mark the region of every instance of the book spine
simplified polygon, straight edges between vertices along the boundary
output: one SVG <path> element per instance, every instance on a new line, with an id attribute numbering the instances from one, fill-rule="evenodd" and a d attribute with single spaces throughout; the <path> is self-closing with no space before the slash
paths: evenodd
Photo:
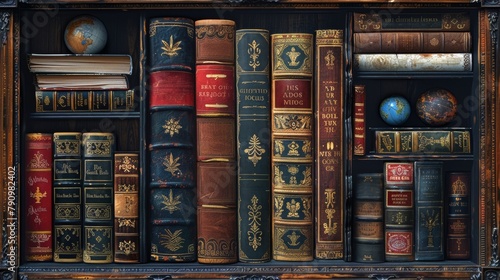
<path id="1" fill-rule="evenodd" d="M 208 19 L 195 21 L 196 45 L 196 58 L 195 93 L 197 137 L 197 196 L 198 200 L 197 209 L 198 217 L 197 221 L 198 237 L 198 262 L 209 264 L 225 264 L 237 262 L 238 258 L 237 204 L 236 135 L 236 107 L 235 76 L 235 22 L 230 20 Z"/>
<path id="2" fill-rule="evenodd" d="M 304 33 L 276 33 L 271 36 L 272 77 L 271 112 L 271 146 L 273 153 L 271 157 L 272 195 L 273 207 L 272 219 L 273 241 L 273 259 L 283 261 L 310 261 L 314 258 L 313 191 L 314 180 L 313 129 L 314 124 L 312 90 L 313 54 L 313 35 Z"/>
<path id="3" fill-rule="evenodd" d="M 40 133 L 26 133 L 25 170 L 25 205 L 26 209 L 25 226 L 24 230 L 25 234 L 26 261 L 51 261 L 53 258 L 53 214 L 52 216 L 53 208 L 52 174 L 53 166 L 53 159 L 52 134 Z"/>
<path id="4" fill-rule="evenodd" d="M 197 244 L 196 183 L 196 156 L 195 81 L 195 35 L 194 22 L 189 19 L 168 17 L 152 19 L 149 26 L 150 44 L 153 53 L 149 62 L 151 70 L 148 77 L 149 95 L 149 106 L 148 155 L 149 167 L 148 186 L 149 198 L 150 260 L 156 262 L 191 262 L 196 260 L 197 256 L 196 248 Z"/>
<path id="5" fill-rule="evenodd" d="M 354 53 L 454 53 L 467 53 L 471 51 L 471 36 L 470 32 L 361 32 L 353 34 L 354 44 L 353 42 Z"/>
<path id="6" fill-rule="evenodd" d="M 423 261 L 438 260 L 444 260 L 445 251 L 444 236 L 444 184 L 443 163 L 436 161 L 418 161 L 414 163 L 415 197 L 415 260 Z"/>
<path id="7" fill-rule="evenodd" d="M 113 225 L 114 189 L 113 191 L 114 168 L 113 157 L 115 149 L 115 138 L 112 133 L 100 132 L 87 132 L 82 134 L 82 149 L 84 172 L 83 184 L 84 224 L 84 240 L 83 261 L 86 263 L 111 263 L 113 260 L 113 236 L 114 230 Z"/>
<path id="8" fill-rule="evenodd" d="M 81 262 L 83 258 L 82 233 L 82 159 L 81 154 L 82 134 L 78 132 L 57 132 L 53 134 L 54 153 L 53 170 L 53 187 L 54 199 L 53 203 L 54 215 L 54 262 Z"/>
<path id="9" fill-rule="evenodd" d="M 381 13 L 367 13 L 355 12 L 353 20 L 353 31 L 356 32 L 393 31 L 414 31 L 418 30 L 431 31 L 470 31 L 470 17 L 465 13 Z"/>
<path id="10" fill-rule="evenodd" d="M 123 111 L 135 111 L 135 91 L 131 89 L 129 90 L 101 90 L 89 91 L 85 90 L 77 91 L 63 91 L 39 90 L 35 91 L 36 107 L 35 112 L 79 112 L 102 111 L 114 111 L 118 112 Z"/>
<path id="11" fill-rule="evenodd" d="M 472 71 L 472 53 L 416 53 L 409 54 L 401 53 L 395 54 L 391 53 L 377 54 L 358 54 L 353 54 L 354 63 L 353 65 L 356 70 L 361 71 L 432 71 L 441 72 L 445 71 L 454 72 L 468 72 Z"/>
<path id="12" fill-rule="evenodd" d="M 271 185 L 270 172 L 270 80 L 269 31 L 260 29 L 241 29 L 236 31 L 236 67 L 237 127 L 238 199 L 238 235 L 239 261 L 255 263 L 269 261 L 271 257 L 271 226 L 270 215 L 271 211 L 270 194 Z"/>
<path id="13" fill-rule="evenodd" d="M 470 198 L 470 192 L 471 172 L 449 172 L 447 183 L 448 188 L 446 190 L 448 195 L 447 200 L 447 230 L 446 235 L 447 239 L 446 254 L 446 259 L 457 259 L 466 260 L 470 258 L 471 254 L 471 221 Z"/>
<path id="14" fill-rule="evenodd" d="M 407 162 L 386 162 L 384 165 L 384 173 L 385 213 L 384 217 L 385 223 L 385 260 L 390 262 L 393 261 L 414 261 L 414 193 L 414 168 L 413 163 Z"/>
<path id="15" fill-rule="evenodd" d="M 383 173 L 361 173 L 356 175 L 356 182 L 353 188 L 353 196 L 354 200 L 353 211 L 353 236 L 352 240 L 353 246 L 353 260 L 357 262 L 382 262 L 385 260 L 384 251 L 384 210 L 383 187 Z"/>
<path id="16" fill-rule="evenodd" d="M 315 155 L 316 186 L 315 249 L 315 259 L 342 259 L 344 255 L 344 179 L 343 162 L 344 158 L 343 151 L 344 125 L 343 70 L 344 41 L 343 30 L 317 30 L 315 38 L 315 82 L 316 86 L 315 103 L 316 130 L 315 143 L 316 150 Z"/>
<path id="17" fill-rule="evenodd" d="M 139 153 L 117 152 L 114 155 L 114 228 L 115 232 L 114 239 L 114 261 L 118 263 L 135 263 L 139 262 L 139 167 Z"/>
<path id="18" fill-rule="evenodd" d="M 366 139 L 365 116 L 365 103 L 366 93 L 364 85 L 354 85 L 354 106 L 353 110 L 354 120 L 353 145 L 354 155 L 360 156 L 365 155 L 366 151 Z"/>

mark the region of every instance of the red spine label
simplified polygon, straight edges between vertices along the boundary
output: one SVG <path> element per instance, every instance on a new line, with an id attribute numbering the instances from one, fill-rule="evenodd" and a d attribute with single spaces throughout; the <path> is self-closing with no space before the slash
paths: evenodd
<path id="1" fill-rule="evenodd" d="M 224 115 L 235 116 L 235 105 L 234 67 L 230 65 L 215 65 L 196 65 L 196 112 L 198 116 L 203 115 Z"/>
<path id="2" fill-rule="evenodd" d="M 413 190 L 404 190 L 396 189 L 394 190 L 387 190 L 386 193 L 386 207 L 397 207 L 399 208 L 406 207 L 410 208 L 413 207 Z"/>
<path id="3" fill-rule="evenodd" d="M 413 163 L 387 163 L 385 169 L 386 167 L 385 174 L 385 181 L 386 185 L 413 185 L 413 178 L 414 174 L 413 169 Z"/>
<path id="4" fill-rule="evenodd" d="M 395 255 L 408 255 L 413 253 L 412 249 L 413 239 L 413 234 L 408 231 L 403 231 L 399 232 L 393 231 L 386 233 L 386 252 Z"/>
<path id="5" fill-rule="evenodd" d="M 173 71 L 159 71 L 149 74 L 149 80 L 150 89 L 149 94 L 149 106 L 152 107 L 169 105 L 167 106 L 194 106 L 194 86 L 195 82 L 193 73 L 189 72 Z"/>
<path id="6" fill-rule="evenodd" d="M 311 86 L 311 79 L 277 79 L 273 81 L 274 85 L 274 108 L 277 109 L 283 108 L 290 109 L 296 108 L 299 109 L 312 109 Z"/>

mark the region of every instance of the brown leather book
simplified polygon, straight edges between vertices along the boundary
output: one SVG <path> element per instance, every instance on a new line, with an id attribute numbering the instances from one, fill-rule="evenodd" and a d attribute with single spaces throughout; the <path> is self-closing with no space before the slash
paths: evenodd
<path id="1" fill-rule="evenodd" d="M 447 178 L 447 192 L 448 196 L 447 219 L 447 242 L 446 259 L 469 259 L 471 254 L 471 229 L 470 191 L 471 173 L 469 172 L 449 172 Z"/>
<path id="2" fill-rule="evenodd" d="M 449 52 L 466 53 L 471 51 L 471 36 L 470 32 L 369 32 L 365 33 L 361 32 L 353 34 L 354 42 L 354 53 L 445 53 Z"/>
<path id="3" fill-rule="evenodd" d="M 221 19 L 204 19 L 195 21 L 196 45 L 196 64 L 205 63 L 224 63 L 235 64 L 235 48 L 234 44 L 235 36 L 235 22 L 231 20 Z"/>
<path id="4" fill-rule="evenodd" d="M 364 85 L 354 85 L 354 106 L 353 110 L 354 118 L 353 122 L 354 124 L 354 129 L 353 133 L 354 137 L 353 144 L 354 155 L 358 155 L 363 156 L 366 152 L 366 138 L 365 115 L 365 103 L 366 93 Z"/>

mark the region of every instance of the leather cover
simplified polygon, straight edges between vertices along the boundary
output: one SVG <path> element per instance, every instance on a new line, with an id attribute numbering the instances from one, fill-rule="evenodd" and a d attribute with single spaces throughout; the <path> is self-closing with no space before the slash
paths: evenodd
<path id="1" fill-rule="evenodd" d="M 27 261 L 51 261 L 53 257 L 53 195 L 52 186 L 53 182 L 52 175 L 53 159 L 52 134 L 42 133 L 26 133 L 25 168 L 25 175 L 24 182 L 26 195 L 25 196 L 25 226 L 23 230 L 25 234 L 24 238 L 25 256 Z"/>
<path id="2" fill-rule="evenodd" d="M 195 21 L 196 45 L 196 64 L 211 63 L 228 63 L 234 65 L 235 59 L 235 49 L 234 45 L 235 41 L 235 21 L 224 19 L 204 19 Z"/>
<path id="3" fill-rule="evenodd" d="M 366 93 L 364 85 L 354 85 L 354 106 L 353 111 L 354 117 L 353 124 L 354 122 L 353 141 L 353 151 L 354 155 L 360 156 L 365 155 L 366 151 L 366 138 L 365 115 L 365 103 Z"/>
<path id="4" fill-rule="evenodd" d="M 236 100 L 235 92 L 234 65 L 226 65 L 209 64 L 205 65 L 196 65 L 196 111 L 198 116 L 234 116 L 236 111 L 235 106 L 235 98 Z"/>
<path id="5" fill-rule="evenodd" d="M 448 175 L 447 186 L 446 190 L 448 195 L 447 232 L 447 240 L 446 255 L 447 259 L 469 259 L 471 252 L 471 229 L 470 188 L 471 172 L 450 172 Z"/>
<path id="6" fill-rule="evenodd" d="M 183 108 L 187 106 L 189 107 L 193 107 L 195 98 L 194 91 L 195 93 L 195 84 L 194 73 L 182 71 L 158 71 L 156 72 L 150 73 L 148 80 L 149 92 L 148 96 L 149 100 L 149 108 L 153 109 L 157 107 L 174 107 L 179 106 Z"/>

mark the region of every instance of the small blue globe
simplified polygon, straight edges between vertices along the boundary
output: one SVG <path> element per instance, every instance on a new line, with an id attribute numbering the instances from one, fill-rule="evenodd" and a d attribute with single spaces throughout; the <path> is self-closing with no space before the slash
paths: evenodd
<path id="1" fill-rule="evenodd" d="M 93 16 L 83 15 L 75 18 L 69 22 L 64 31 L 64 40 L 66 45 L 71 52 L 77 54 L 93 54 L 98 53 L 105 47 L 107 40 L 107 31 L 102 21 Z"/>
<path id="2" fill-rule="evenodd" d="M 379 107 L 379 112 L 382 119 L 388 124 L 393 126 L 397 126 L 401 125 L 407 121 L 410 115 L 411 109 L 410 105 L 406 98 L 399 96 L 392 96 L 387 98 L 382 101 Z"/>

